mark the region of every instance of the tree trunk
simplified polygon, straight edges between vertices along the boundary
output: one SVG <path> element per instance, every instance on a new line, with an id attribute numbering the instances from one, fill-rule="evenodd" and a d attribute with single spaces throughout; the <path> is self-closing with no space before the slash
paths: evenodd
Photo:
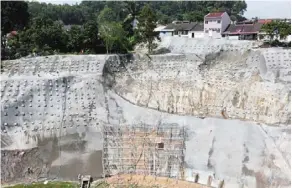
<path id="1" fill-rule="evenodd" d="M 148 41 L 148 53 L 150 54 L 152 51 L 152 41 Z"/>
<path id="2" fill-rule="evenodd" d="M 272 42 L 274 37 L 274 35 L 270 35 L 270 42 Z"/>
<path id="3" fill-rule="evenodd" d="M 105 45 L 106 45 L 106 52 L 108 55 L 109 50 L 107 49 L 109 49 L 109 45 L 107 41 Z"/>

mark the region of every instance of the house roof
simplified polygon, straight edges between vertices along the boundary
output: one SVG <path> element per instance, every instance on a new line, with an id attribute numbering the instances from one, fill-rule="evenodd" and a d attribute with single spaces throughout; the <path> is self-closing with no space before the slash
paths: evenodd
<path id="1" fill-rule="evenodd" d="M 273 21 L 272 19 L 258 19 L 257 22 L 263 24 L 269 23 Z"/>
<path id="2" fill-rule="evenodd" d="M 163 29 L 161 30 L 166 31 L 172 31 L 170 30 L 175 31 L 201 31 L 202 29 L 202 32 L 204 27 L 203 23 L 194 22 L 190 22 L 188 23 L 180 23 L 178 24 L 172 23 L 168 25 Z"/>
<path id="3" fill-rule="evenodd" d="M 213 13 L 209 13 L 204 17 L 207 18 L 221 18 L 222 16 L 225 12 L 211 12 Z"/>
<path id="4" fill-rule="evenodd" d="M 261 26 L 264 24 L 259 23 L 255 23 L 253 24 L 230 24 L 227 28 L 223 33 L 224 34 L 255 34 L 259 32 L 261 28 Z"/>
<path id="5" fill-rule="evenodd" d="M 17 35 L 17 31 L 11 31 L 10 34 L 15 35 L 13 36 Z"/>
<path id="6" fill-rule="evenodd" d="M 157 26 L 154 30 L 155 31 L 159 31 L 163 30 L 166 26 L 160 25 L 161 26 Z"/>
<path id="7" fill-rule="evenodd" d="M 179 30 L 186 30 L 188 31 L 192 29 L 197 23 L 195 22 L 191 22 L 187 23 L 180 23 L 178 24 L 172 23 L 166 26 L 164 29 L 168 30 L 169 29 L 173 29 L 178 31 Z"/>
<path id="8" fill-rule="evenodd" d="M 273 21 L 280 21 L 287 22 L 291 22 L 291 19 L 283 18 L 271 18 L 267 19 L 258 19 L 259 24 L 260 23 L 265 23 L 263 24 L 268 23 L 269 23 Z"/>
<path id="9" fill-rule="evenodd" d="M 202 23 L 198 23 L 195 25 L 196 26 L 192 28 L 191 31 L 204 31 L 204 24 Z"/>
<path id="10" fill-rule="evenodd" d="M 11 38 L 17 35 L 17 31 L 12 31 L 10 32 L 6 35 L 8 38 Z"/>

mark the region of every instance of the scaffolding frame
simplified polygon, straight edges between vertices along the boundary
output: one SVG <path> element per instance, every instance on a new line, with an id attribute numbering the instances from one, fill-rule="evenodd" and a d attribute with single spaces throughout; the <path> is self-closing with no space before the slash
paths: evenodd
<path id="1" fill-rule="evenodd" d="M 126 173 L 131 174 L 150 175 L 155 176 L 184 179 L 184 166 L 185 144 L 185 128 L 174 124 L 160 125 L 149 125 L 145 124 L 133 125 L 115 125 L 103 124 L 103 160 L 104 176 L 107 176 Z"/>

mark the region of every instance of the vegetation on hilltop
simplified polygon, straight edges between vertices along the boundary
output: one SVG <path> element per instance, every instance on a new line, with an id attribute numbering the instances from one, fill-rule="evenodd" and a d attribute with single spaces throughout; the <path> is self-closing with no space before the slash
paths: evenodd
<path id="1" fill-rule="evenodd" d="M 148 53 L 151 53 L 156 46 L 154 43 L 154 42 L 156 39 L 160 40 L 159 33 L 155 32 L 154 33 L 154 29 L 156 28 L 157 17 L 156 14 L 152 12 L 150 7 L 149 5 L 145 5 L 141 12 L 141 13 L 138 18 L 138 19 L 137 40 L 146 44 L 148 51 Z"/>
<path id="2" fill-rule="evenodd" d="M 152 41 L 157 37 L 157 33 L 150 31 L 144 32 L 142 27 L 146 27 L 149 29 L 155 28 L 157 24 L 166 24 L 174 20 L 202 21 L 206 13 L 213 11 L 227 11 L 232 20 L 240 20 L 244 19 L 242 16 L 247 7 L 244 1 L 173 1 L 140 1 L 136 2 L 118 1 L 83 1 L 79 4 L 73 5 L 58 5 L 35 2 L 15 1 L 1 1 L 1 39 L 2 37 L 1 50 L 2 54 L 1 59 L 13 59 L 18 58 L 32 54 L 45 55 L 63 53 L 93 53 L 97 54 L 106 53 L 123 53 L 133 50 L 134 45 L 140 42 L 146 42 L 150 52 L 155 46 Z M 138 24 L 138 29 L 133 29 L 132 24 L 134 18 L 144 23 Z M 17 33 L 7 38 L 7 32 L 16 31 Z M 143 8 L 147 6 L 149 11 L 143 13 Z"/>
<path id="3" fill-rule="evenodd" d="M 147 3 L 153 11 L 157 12 L 159 22 L 165 24 L 175 20 L 203 21 L 204 15 L 213 11 L 226 11 L 230 15 L 232 20 L 237 21 L 244 20 L 243 14 L 247 7 L 245 1 L 135 1 L 137 2 L 129 1 L 121 1 L 117 2 L 113 1 L 83 1 L 79 4 L 73 5 L 64 4 L 66 5 L 58 5 L 35 2 L 30 2 L 28 5 L 29 14 L 33 17 L 42 16 L 51 18 L 53 20 L 62 20 L 65 25 L 74 24 L 81 25 L 88 21 L 96 18 L 105 7 L 112 9 L 115 13 L 116 21 L 122 21 L 130 14 L 136 17 Z"/>
<path id="4" fill-rule="evenodd" d="M 291 25 L 285 22 L 277 21 L 273 21 L 269 23 L 263 25 L 261 29 L 261 32 L 267 33 L 270 38 L 270 41 L 272 41 L 272 40 L 275 36 L 280 39 L 284 39 L 289 35 L 291 35 Z"/>

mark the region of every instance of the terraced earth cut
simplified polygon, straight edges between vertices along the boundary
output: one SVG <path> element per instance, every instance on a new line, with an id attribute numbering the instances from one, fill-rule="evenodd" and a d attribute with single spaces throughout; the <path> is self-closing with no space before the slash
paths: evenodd
<path id="1" fill-rule="evenodd" d="M 2 62 L 4 69 L 2 73 L 1 86 L 1 184 L 47 179 L 76 180 L 77 174 L 90 174 L 95 178 L 101 177 L 103 173 L 102 153 L 104 140 L 103 125 L 121 126 L 126 125 L 134 126 L 139 124 L 154 125 L 174 125 L 185 128 L 187 135 L 185 143 L 184 164 L 185 180 L 194 181 L 194 173 L 200 173 L 199 183 L 206 184 L 209 175 L 213 177 L 212 185 L 217 186 L 220 180 L 224 180 L 226 188 L 247 187 L 251 188 L 282 187 L 290 187 L 291 183 L 290 175 L 291 163 L 290 159 L 291 121 L 291 87 L 291 57 L 290 50 L 276 48 L 256 49 L 257 42 L 241 41 L 190 39 L 164 37 L 158 48 L 168 48 L 172 53 L 147 56 L 138 53 L 134 55 L 69 55 L 27 58 Z M 114 159 L 118 155 L 112 150 Z"/>

